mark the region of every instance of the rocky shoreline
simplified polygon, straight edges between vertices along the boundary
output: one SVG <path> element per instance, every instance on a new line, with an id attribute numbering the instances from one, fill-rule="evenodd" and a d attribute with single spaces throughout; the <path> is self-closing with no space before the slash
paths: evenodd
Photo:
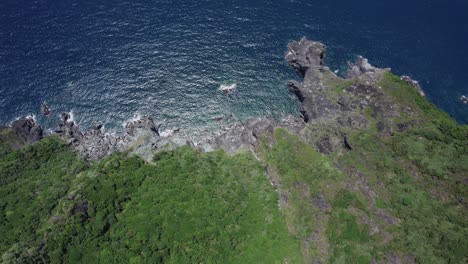
<path id="1" fill-rule="evenodd" d="M 303 78 L 302 82 L 292 80 L 287 83 L 290 92 L 297 98 L 301 117 L 288 116 L 280 120 L 265 117 L 252 119 L 230 125 L 211 131 L 192 131 L 188 129 L 179 129 L 160 133 L 159 126 L 149 115 L 128 122 L 122 132 L 114 133 L 106 132 L 101 124 L 97 124 L 91 129 L 84 131 L 73 121 L 69 113 L 62 113 L 60 121 L 56 129 L 48 133 L 31 117 L 23 117 L 0 129 L 12 129 L 18 139 L 14 147 L 30 144 L 40 140 L 45 136 L 56 135 L 63 139 L 87 160 L 92 161 L 98 160 L 117 151 L 128 151 L 138 155 L 149 161 L 157 150 L 177 147 L 183 145 L 189 145 L 203 151 L 211 151 L 222 148 L 228 153 L 233 153 L 241 149 L 254 150 L 262 133 L 271 135 L 275 127 L 285 127 L 301 136 L 313 138 L 319 151 L 327 154 L 339 149 L 345 151 L 352 148 L 348 143 L 346 137 L 347 128 L 353 129 L 366 128 L 370 125 L 362 112 L 364 108 L 371 107 L 374 115 L 380 115 L 382 121 L 377 125 L 380 133 L 391 134 L 392 125 L 385 122 L 400 114 L 399 111 L 385 96 L 378 84 L 384 73 L 391 69 L 380 69 L 373 66 L 364 57 L 358 57 L 355 63 L 351 64 L 345 78 L 339 77 L 324 64 L 326 46 L 319 42 L 303 39 L 298 42 L 293 41 L 289 44 L 285 59 Z M 400 78 L 411 84 L 421 95 L 425 95 L 420 86 L 407 75 Z M 327 92 L 331 89 L 341 89 L 340 96 L 332 96 Z M 305 129 L 307 123 L 321 126 L 321 130 Z M 45 105 L 45 113 L 50 114 L 49 106 Z"/>

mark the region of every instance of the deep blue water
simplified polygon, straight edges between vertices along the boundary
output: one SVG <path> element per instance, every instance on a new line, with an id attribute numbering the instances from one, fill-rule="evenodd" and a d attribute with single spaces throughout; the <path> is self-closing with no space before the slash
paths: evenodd
<path id="1" fill-rule="evenodd" d="M 286 80 L 297 77 L 283 59 L 287 43 L 302 36 L 323 41 L 329 48 L 327 63 L 334 69 L 345 70 L 347 60 L 353 60 L 356 55 L 365 55 L 371 63 L 381 67 L 390 67 L 398 74 L 408 74 L 420 81 L 429 99 L 452 115 L 461 123 L 468 123 L 467 106 L 459 103 L 459 97 L 468 92 L 468 0 L 347 1 L 285 0 L 266 1 L 238 0 L 197 1 L 141 0 L 124 1 L 46 0 L 1 0 L 0 5 L 0 124 L 8 123 L 19 116 L 34 113 L 39 116 L 41 102 L 46 101 L 54 112 L 52 118 L 39 118 L 47 126 L 55 125 L 60 111 L 73 110 L 76 121 L 84 127 L 101 120 L 108 127 L 120 127 L 121 123 L 135 114 L 150 114 L 167 126 L 202 126 L 212 123 L 215 118 L 232 114 L 236 119 L 262 115 L 280 116 L 296 112 L 296 106 L 285 86 Z M 223 96 L 218 90 L 221 84 L 237 84 L 237 91 L 229 96 Z"/>

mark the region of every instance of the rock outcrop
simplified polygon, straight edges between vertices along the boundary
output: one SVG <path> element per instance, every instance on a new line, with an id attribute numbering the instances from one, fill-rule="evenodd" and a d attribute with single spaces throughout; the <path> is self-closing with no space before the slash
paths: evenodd
<path id="1" fill-rule="evenodd" d="M 50 115 L 51 111 L 48 105 L 46 105 L 48 104 L 44 102 L 41 106 L 41 113 L 45 116 L 46 116 Z"/>
<path id="2" fill-rule="evenodd" d="M 308 40 L 304 37 L 300 42 L 292 41 L 288 46 L 288 51 L 285 57 L 289 64 L 294 68 L 300 73 L 305 76 L 308 71 L 315 68 L 322 66 L 324 57 L 325 57 L 326 47 L 322 43 L 315 41 Z"/>
<path id="3" fill-rule="evenodd" d="M 302 132 L 303 136 L 313 141 L 320 152 L 328 154 L 338 149 L 345 151 L 350 150 L 351 146 L 344 135 L 347 129 L 362 129 L 369 128 L 370 124 L 367 115 L 371 114 L 373 118 L 379 120 L 378 128 L 382 135 L 390 135 L 392 131 L 391 120 L 403 112 L 410 112 L 412 109 L 400 109 L 382 89 L 380 84 L 385 73 L 391 69 L 382 69 L 372 66 L 366 58 L 359 56 L 354 63 L 349 64 L 349 68 L 345 78 L 339 77 L 325 65 L 324 60 L 326 56 L 326 46 L 320 43 L 303 38 L 299 42 L 293 41 L 288 45 L 288 50 L 285 56 L 286 61 L 303 77 L 302 83 L 295 81 L 288 81 L 289 89 L 299 101 L 299 110 L 305 123 L 309 123 L 308 129 Z M 421 93 L 420 87 L 409 78 L 405 78 Z"/>
<path id="4" fill-rule="evenodd" d="M 35 119 L 31 116 L 29 117 L 22 117 L 14 121 L 8 126 L 0 126 L 0 143 L 5 144 L 13 149 L 18 149 L 26 145 L 32 144 L 42 139 L 44 135 L 42 127 L 36 123 Z"/>
<path id="5" fill-rule="evenodd" d="M 125 127 L 125 131 L 118 133 L 106 133 L 102 125 L 97 123 L 92 129 L 83 132 L 79 127 L 70 117 L 70 113 L 62 113 L 61 120 L 55 133 L 71 145 L 87 160 L 98 160 L 117 151 L 132 151 L 149 160 L 152 153 L 159 141 L 159 134 L 158 127 L 154 122 L 152 118 L 145 116 L 133 121 L 127 123 Z"/>
<path id="6" fill-rule="evenodd" d="M 363 74 L 370 72 L 375 72 L 377 69 L 369 63 L 367 59 L 359 55 L 355 63 L 351 63 L 350 62 L 348 71 L 346 75 L 347 78 L 350 79 L 360 76 Z"/>
<path id="7" fill-rule="evenodd" d="M 11 127 L 18 139 L 23 145 L 35 143 L 43 138 L 43 130 L 41 126 L 36 123 L 33 117 L 24 117 L 14 121 L 11 125 Z"/>

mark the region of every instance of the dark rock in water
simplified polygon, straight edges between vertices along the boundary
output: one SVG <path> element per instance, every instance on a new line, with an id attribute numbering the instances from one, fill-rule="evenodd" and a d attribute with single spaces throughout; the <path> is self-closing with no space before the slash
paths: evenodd
<path id="1" fill-rule="evenodd" d="M 33 118 L 28 117 L 24 117 L 15 121 L 11 124 L 11 128 L 14 132 L 21 144 L 19 145 L 23 146 L 21 145 L 31 144 L 40 140 L 43 138 L 43 131 L 41 126 L 36 124 Z"/>
<path id="2" fill-rule="evenodd" d="M 63 122 L 67 122 L 70 118 L 70 114 L 65 112 L 60 114 L 62 123 Z"/>
<path id="3" fill-rule="evenodd" d="M 468 104 L 468 97 L 467 97 L 464 95 L 463 94 L 460 98 L 460 101 L 464 104 Z"/>
<path id="4" fill-rule="evenodd" d="M 44 116 L 46 116 L 50 115 L 51 111 L 47 104 L 44 102 L 41 107 L 41 111 Z"/>
<path id="5" fill-rule="evenodd" d="M 227 85 L 221 85 L 219 90 L 221 90 L 225 96 L 226 95 L 227 95 L 233 92 L 237 88 L 237 84 L 233 83 L 235 84 Z"/>

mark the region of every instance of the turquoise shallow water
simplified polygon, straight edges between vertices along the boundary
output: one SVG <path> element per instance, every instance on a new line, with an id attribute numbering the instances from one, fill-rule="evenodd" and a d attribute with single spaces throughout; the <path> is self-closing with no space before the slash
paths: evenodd
<path id="1" fill-rule="evenodd" d="M 343 3 L 339 1 L 211 1 L 169 1 L 159 0 L 115 1 L 40 0 L 32 2 L 7 0 L 0 2 L 0 124 L 8 123 L 19 116 L 34 113 L 47 128 L 55 126 L 60 112 L 72 110 L 76 121 L 84 128 L 99 120 L 109 128 L 119 129 L 122 123 L 136 114 L 153 116 L 166 127 L 195 126 L 203 127 L 214 123 L 216 118 L 232 115 L 235 120 L 264 115 L 280 116 L 297 113 L 296 104 L 289 95 L 285 84 L 288 79 L 297 77 L 283 59 L 287 43 L 302 36 L 323 41 L 329 48 L 327 62 L 334 69 L 344 70 L 347 61 L 360 54 L 369 58 L 371 63 L 381 67 L 392 67 L 397 74 L 408 74 L 420 81 L 429 99 L 463 123 L 468 122 L 467 107 L 459 103 L 459 96 L 468 93 L 468 51 L 465 47 L 468 36 L 468 27 L 463 15 L 468 10 L 466 1 L 455 0 L 449 5 L 444 1 L 392 1 L 392 5 L 370 0 L 357 3 Z M 45 100 L 54 111 L 50 118 L 39 117 L 40 104 Z M 237 84 L 237 91 L 225 97 L 218 89 L 223 85 Z"/>

